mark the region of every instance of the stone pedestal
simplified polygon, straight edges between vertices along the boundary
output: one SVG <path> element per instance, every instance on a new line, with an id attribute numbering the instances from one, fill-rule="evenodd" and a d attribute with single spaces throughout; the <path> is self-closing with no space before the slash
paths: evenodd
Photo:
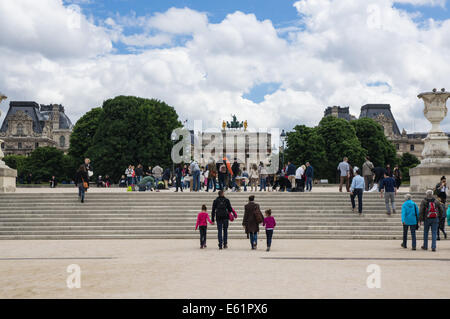
<path id="1" fill-rule="evenodd" d="M 16 190 L 16 183 L 17 171 L 8 167 L 6 165 L 4 166 L 0 166 L 0 193 L 13 192 L 17 191 Z"/>
<path id="2" fill-rule="evenodd" d="M 435 91 L 421 94 L 417 97 L 422 98 L 425 104 L 424 115 L 432 123 L 432 128 L 427 136 L 424 140 L 424 149 L 422 153 L 423 159 L 420 165 L 410 170 L 411 184 L 411 192 L 422 192 L 428 189 L 434 190 L 435 186 L 439 183 L 441 176 L 450 177 L 450 153 L 448 145 L 448 136 L 440 129 L 440 124 L 447 114 L 446 100 L 450 97 L 450 93 L 442 89 L 440 92 Z"/>

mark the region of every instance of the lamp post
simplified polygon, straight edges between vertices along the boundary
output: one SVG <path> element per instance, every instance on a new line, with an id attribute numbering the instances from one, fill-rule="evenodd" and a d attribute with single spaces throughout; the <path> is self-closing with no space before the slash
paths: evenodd
<path id="1" fill-rule="evenodd" d="M 284 129 L 283 129 L 280 135 L 280 137 L 282 144 L 282 170 L 284 167 L 284 158 L 285 144 L 286 136 L 287 136 Z"/>

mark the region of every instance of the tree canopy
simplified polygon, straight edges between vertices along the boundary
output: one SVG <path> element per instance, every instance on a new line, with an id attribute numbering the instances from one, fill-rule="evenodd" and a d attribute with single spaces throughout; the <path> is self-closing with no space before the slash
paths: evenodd
<path id="1" fill-rule="evenodd" d="M 104 101 L 101 111 L 96 111 L 88 116 L 85 122 L 99 123 L 92 138 L 91 128 L 80 125 L 79 137 L 86 137 L 90 145 L 86 151 L 84 142 L 76 144 L 72 153 L 80 158 L 87 156 L 91 159 L 95 175 L 109 175 L 115 180 L 119 179 L 128 165 L 141 163 L 145 166 L 154 165 L 167 166 L 171 164 L 170 156 L 172 147 L 171 134 L 174 129 L 181 126 L 174 108 L 161 101 L 130 96 L 120 96 Z"/>
<path id="2" fill-rule="evenodd" d="M 395 165 L 397 162 L 396 148 L 386 137 L 382 126 L 372 119 L 368 118 L 362 118 L 360 119 L 351 121 L 350 123 L 355 129 L 356 135 L 360 142 L 362 147 L 366 150 L 368 155 L 375 166 L 379 166 L 383 167 L 387 164 Z"/>

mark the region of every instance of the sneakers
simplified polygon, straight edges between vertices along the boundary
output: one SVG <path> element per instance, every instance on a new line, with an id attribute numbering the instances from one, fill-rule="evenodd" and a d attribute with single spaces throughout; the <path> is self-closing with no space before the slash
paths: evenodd
<path id="1" fill-rule="evenodd" d="M 436 249 L 434 248 L 431 250 L 434 252 L 436 252 Z"/>
<path id="2" fill-rule="evenodd" d="M 270 251 L 270 247 L 267 247 L 266 251 Z"/>
<path id="3" fill-rule="evenodd" d="M 407 247 L 402 243 L 401 242 L 401 247 L 406 249 Z"/>
<path id="4" fill-rule="evenodd" d="M 223 248 L 226 249 L 228 248 L 227 244 L 225 244 Z"/>
<path id="5" fill-rule="evenodd" d="M 428 249 L 423 247 L 425 246 L 422 246 L 421 248 L 422 250 L 426 250 Z"/>

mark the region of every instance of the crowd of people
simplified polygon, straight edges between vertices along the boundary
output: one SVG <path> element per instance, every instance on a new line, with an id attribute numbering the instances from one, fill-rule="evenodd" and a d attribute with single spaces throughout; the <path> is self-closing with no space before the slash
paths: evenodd
<path id="1" fill-rule="evenodd" d="M 225 190 L 238 191 L 243 190 L 260 191 L 311 191 L 314 171 L 310 163 L 297 167 L 290 162 L 276 173 L 269 172 L 263 163 L 251 165 L 249 171 L 235 160 L 232 166 L 225 157 L 220 163 L 210 160 L 206 167 L 201 167 L 196 161 L 176 167 L 173 177 L 169 168 L 164 169 L 158 165 L 145 169 L 139 164 L 136 168 L 130 164 L 119 182 L 119 187 L 132 187 L 137 186 L 140 191 L 168 188 L 171 184 L 176 188 L 176 192 L 189 189 L 194 192 L 211 190 L 219 192 L 212 206 L 212 219 L 209 219 L 206 205 L 202 205 L 202 210 L 198 215 L 196 227 L 200 229 L 200 248 L 206 248 L 207 223 L 217 222 L 219 249 L 228 249 L 228 232 L 229 222 L 237 218 L 237 214 L 225 196 Z M 401 207 L 401 216 L 403 228 L 403 241 L 400 247 L 407 248 L 407 233 L 411 231 L 412 249 L 416 250 L 416 230 L 423 226 L 425 231 L 422 249 L 427 250 L 429 233 L 431 232 L 431 249 L 436 252 L 436 241 L 440 241 L 440 232 L 446 240 L 445 221 L 450 217 L 450 209 L 446 202 L 449 189 L 444 175 L 433 191 L 429 189 L 419 206 L 413 202 L 411 194 L 406 194 L 404 202 Z M 378 191 L 385 201 L 387 215 L 396 214 L 395 198 L 401 185 L 401 173 L 397 165 L 392 171 L 390 165 L 384 167 L 375 167 L 368 156 L 361 169 L 350 165 L 346 156 L 337 168 L 340 176 L 339 191 L 342 192 L 344 183 L 349 193 L 353 212 L 356 210 L 356 199 L 358 199 L 358 214 L 363 215 L 363 193 Z M 245 209 L 243 225 L 250 241 L 252 249 L 256 249 L 259 224 L 266 225 L 267 250 L 270 250 L 275 222 L 270 209 L 265 211 L 265 219 L 254 200 L 255 196 L 251 195 Z M 89 187 L 89 180 L 94 173 L 90 161 L 87 157 L 76 173 L 75 182 L 78 187 L 80 200 L 84 203 L 86 191 Z M 110 187 L 111 181 L 107 174 L 97 178 L 97 187 Z M 54 176 L 50 182 L 51 187 L 56 187 Z"/>
<path id="2" fill-rule="evenodd" d="M 178 165 L 172 170 L 168 167 L 164 169 L 158 165 L 145 169 L 140 163 L 137 167 L 130 165 L 126 168 L 118 183 L 119 187 L 129 188 L 130 191 L 157 191 L 164 189 L 174 188 L 175 192 L 192 191 L 190 192 L 229 190 L 234 192 L 247 191 L 293 191 L 303 192 L 312 190 L 314 170 L 310 163 L 297 167 L 290 162 L 276 172 L 269 171 L 267 166 L 263 162 L 251 164 L 248 168 L 234 159 L 233 164 L 229 162 L 228 157 L 216 162 L 211 159 L 206 166 L 201 166 L 194 159 L 191 163 Z M 109 176 L 98 176 L 97 187 L 108 187 L 112 184 Z"/>

